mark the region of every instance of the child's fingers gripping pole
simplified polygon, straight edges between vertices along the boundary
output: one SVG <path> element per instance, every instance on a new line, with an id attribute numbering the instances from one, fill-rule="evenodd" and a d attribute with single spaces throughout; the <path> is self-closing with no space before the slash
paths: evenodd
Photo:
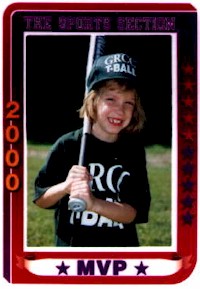
<path id="1" fill-rule="evenodd" d="M 94 61 L 98 58 L 104 54 L 105 44 L 105 36 L 97 36 L 93 33 L 90 37 L 90 43 L 89 48 L 87 65 L 86 74 L 86 82 L 92 67 Z M 79 165 L 85 165 L 85 158 L 87 142 L 88 134 L 90 134 L 91 126 L 89 118 L 85 115 L 84 117 L 83 124 L 83 133 L 82 137 L 81 142 L 79 157 Z M 86 208 L 86 203 L 84 200 L 76 198 L 70 198 L 69 202 L 68 203 L 69 209 L 76 212 L 80 212 L 85 210 Z M 87 86 L 86 84 L 86 96 L 87 94 Z"/>

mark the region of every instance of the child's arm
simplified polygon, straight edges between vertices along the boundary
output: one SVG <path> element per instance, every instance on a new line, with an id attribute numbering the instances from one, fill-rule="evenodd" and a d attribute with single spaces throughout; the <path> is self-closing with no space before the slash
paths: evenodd
<path id="1" fill-rule="evenodd" d="M 58 184 L 52 186 L 42 195 L 34 202 L 40 207 L 43 208 L 48 208 L 53 206 L 61 199 L 68 194 L 70 194 L 72 182 L 79 180 L 84 180 L 88 182 L 89 182 L 90 178 L 91 178 L 86 168 L 82 166 L 78 166 L 74 165 L 70 170 L 67 177 L 65 181 Z"/>
<path id="2" fill-rule="evenodd" d="M 36 205 L 42 208 L 49 208 L 53 206 L 61 199 L 66 195 L 67 195 L 67 192 L 65 182 L 63 182 L 49 188 L 46 192 L 37 199 L 35 201 Z"/>
<path id="3" fill-rule="evenodd" d="M 137 211 L 130 205 L 125 203 L 111 202 L 97 198 L 94 197 L 90 190 L 90 188 L 88 182 L 84 180 L 80 180 L 82 181 L 76 181 L 72 183 L 70 196 L 74 198 L 79 198 L 85 200 L 87 204 L 87 209 L 88 211 L 92 211 L 113 221 L 121 223 L 130 223 L 135 219 Z"/>
<path id="4" fill-rule="evenodd" d="M 130 205 L 125 203 L 120 203 L 116 202 L 112 203 L 104 200 L 98 199 L 96 199 L 92 210 L 98 214 L 103 216 L 116 222 L 127 224 L 132 222 L 135 219 L 137 211 Z"/>

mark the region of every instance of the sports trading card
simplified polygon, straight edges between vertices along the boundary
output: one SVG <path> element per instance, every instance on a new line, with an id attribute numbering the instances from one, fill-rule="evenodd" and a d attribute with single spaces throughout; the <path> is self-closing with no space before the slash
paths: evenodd
<path id="1" fill-rule="evenodd" d="M 187 279 L 193 273 L 197 260 L 197 67 L 197 10 L 192 4 L 178 3 L 99 3 L 99 2 L 62 3 L 32 2 L 13 3 L 5 9 L 3 16 L 3 177 L 4 184 L 3 197 L 3 274 L 7 282 L 15 284 L 141 284 L 177 284 Z M 144 144 L 145 155 L 139 146 L 139 136 Z M 135 126 L 140 133 L 131 134 L 128 128 L 133 130 Z M 83 136 L 78 143 L 80 129 Z M 82 118 L 78 115 L 85 109 Z M 123 148 L 120 152 L 116 153 L 118 147 Z M 81 205 L 86 205 L 86 209 L 81 210 Z M 80 174 L 75 184 L 76 174 Z M 135 80 L 134 88 L 130 81 Z"/>

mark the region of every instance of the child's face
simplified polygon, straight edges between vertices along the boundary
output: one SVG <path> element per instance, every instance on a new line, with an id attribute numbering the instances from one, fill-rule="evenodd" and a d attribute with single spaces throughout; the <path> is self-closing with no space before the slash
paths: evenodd
<path id="1" fill-rule="evenodd" d="M 135 99 L 134 92 L 130 90 L 124 90 L 120 85 L 113 81 L 109 81 L 106 86 L 101 89 L 99 97 L 97 103 L 97 117 L 92 129 L 93 134 L 100 139 L 105 141 L 112 142 L 116 140 L 121 130 L 128 126 L 132 118 L 135 104 Z"/>

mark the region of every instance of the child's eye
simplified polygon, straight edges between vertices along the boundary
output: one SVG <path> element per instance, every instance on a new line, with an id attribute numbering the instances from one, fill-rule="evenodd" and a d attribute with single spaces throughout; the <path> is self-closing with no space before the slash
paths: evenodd
<path id="1" fill-rule="evenodd" d="M 107 98 L 106 99 L 106 100 L 111 102 L 115 100 L 113 99 L 115 98 L 109 97 Z"/>
<path id="2" fill-rule="evenodd" d="M 134 103 L 132 102 L 127 101 L 127 102 L 124 103 L 128 105 L 134 107 Z"/>

